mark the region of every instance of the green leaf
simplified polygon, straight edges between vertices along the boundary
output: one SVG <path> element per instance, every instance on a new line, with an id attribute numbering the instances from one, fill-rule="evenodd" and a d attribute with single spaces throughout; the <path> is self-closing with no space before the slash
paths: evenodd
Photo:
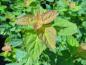
<path id="1" fill-rule="evenodd" d="M 54 0 L 48 0 L 46 1 L 53 2 L 54 2 Z"/>
<path id="2" fill-rule="evenodd" d="M 55 21 L 54 26 L 57 26 L 63 28 L 59 30 L 61 31 L 58 32 L 59 35 L 71 35 L 77 33 L 78 30 L 76 24 L 73 23 L 68 21 L 69 20 L 63 19 L 58 17 Z"/>
<path id="3" fill-rule="evenodd" d="M 9 43 L 14 47 L 20 46 L 23 42 L 22 39 L 9 39 L 11 40 L 7 42 Z"/>
<path id="4" fill-rule="evenodd" d="M 46 27 L 45 30 L 44 35 L 46 39 L 44 39 L 48 42 L 45 44 L 49 47 L 47 48 L 54 49 L 56 48 L 56 30 L 52 27 Z"/>
<path id="5" fill-rule="evenodd" d="M 86 22 L 85 20 L 82 24 L 83 27 L 86 28 Z"/>
<path id="6" fill-rule="evenodd" d="M 71 46 L 79 47 L 79 42 L 76 40 L 77 39 L 72 36 L 68 36 L 67 39 L 67 43 Z"/>
<path id="7" fill-rule="evenodd" d="M 77 29 L 75 28 L 70 27 L 68 28 L 63 29 L 58 32 L 59 35 L 71 35 L 77 32 Z"/>
<path id="8" fill-rule="evenodd" d="M 25 36 L 24 40 L 24 44 L 27 54 L 26 59 L 27 57 L 27 61 L 25 65 L 30 65 L 30 61 L 31 61 L 33 65 L 33 62 L 37 61 L 39 58 L 39 57 L 41 54 L 46 48 L 45 44 L 43 43 L 35 33 L 27 33 Z"/>
<path id="9" fill-rule="evenodd" d="M 26 52 L 22 50 L 18 49 L 16 51 L 16 58 L 18 62 L 22 61 L 25 56 L 26 56 Z"/>
<path id="10" fill-rule="evenodd" d="M 86 65 L 86 60 L 82 59 L 81 62 L 81 64 Z"/>
<path id="11" fill-rule="evenodd" d="M 0 10 L 1 12 L 5 12 L 6 6 L 0 5 Z"/>
<path id="12" fill-rule="evenodd" d="M 5 64 L 8 65 L 22 65 L 22 63 L 8 63 L 10 64 Z"/>
<path id="13" fill-rule="evenodd" d="M 72 36 L 67 36 L 67 41 L 69 49 L 70 49 L 70 53 L 73 55 L 75 55 L 77 52 L 79 46 L 79 42 L 76 40 L 77 39 Z"/>

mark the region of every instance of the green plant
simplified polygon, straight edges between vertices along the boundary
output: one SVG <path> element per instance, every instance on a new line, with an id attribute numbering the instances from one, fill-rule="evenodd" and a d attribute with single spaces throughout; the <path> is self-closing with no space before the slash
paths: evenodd
<path id="1" fill-rule="evenodd" d="M 5 41 L 5 44 L 7 44 L 11 46 L 11 52 L 3 50 L 5 51 L 1 53 L 0 54 L 0 55 L 5 57 L 4 61 L 5 60 L 10 62 L 10 63 L 5 65 L 86 65 L 86 48 L 85 50 L 86 44 L 86 18 L 85 20 L 86 14 L 86 1 L 84 0 L 29 0 L 1 0 L 0 3 L 0 34 L 5 35 L 7 35 L 7 37 Z"/>

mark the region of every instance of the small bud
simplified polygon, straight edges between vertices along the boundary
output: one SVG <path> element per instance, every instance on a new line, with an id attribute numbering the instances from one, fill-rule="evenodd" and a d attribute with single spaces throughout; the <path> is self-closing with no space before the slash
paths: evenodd
<path id="1" fill-rule="evenodd" d="M 7 52 L 11 51 L 11 46 L 9 44 L 5 44 L 3 48 L 2 46 L 2 51 L 6 51 Z"/>

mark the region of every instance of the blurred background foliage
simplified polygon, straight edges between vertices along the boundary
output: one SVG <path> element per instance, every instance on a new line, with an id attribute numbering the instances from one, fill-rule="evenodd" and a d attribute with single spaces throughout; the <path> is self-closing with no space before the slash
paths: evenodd
<path id="1" fill-rule="evenodd" d="M 6 36 L 6 38 L 5 43 L 11 45 L 12 51 L 10 52 L 4 52 L 0 53 L 0 56 L 3 56 L 5 61 L 7 61 L 10 63 L 5 65 L 86 65 L 86 17 L 86 0 L 0 0 L 0 34 Z M 22 16 L 28 14 L 30 14 L 35 15 L 38 11 L 42 12 L 47 11 L 49 10 L 56 10 L 59 14 L 55 20 L 53 21 L 52 25 L 56 30 L 57 31 L 56 48 L 55 52 L 50 51 L 49 49 L 45 47 L 46 46 L 40 43 L 42 43 L 37 36 L 36 32 L 35 32 L 31 26 L 20 26 L 15 24 L 15 20 L 16 20 L 18 16 Z M 83 46 L 80 44 L 84 44 Z"/>

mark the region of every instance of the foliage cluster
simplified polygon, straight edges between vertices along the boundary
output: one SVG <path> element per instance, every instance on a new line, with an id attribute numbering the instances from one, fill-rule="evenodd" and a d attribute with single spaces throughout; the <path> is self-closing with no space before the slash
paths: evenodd
<path id="1" fill-rule="evenodd" d="M 1 56 L 5 57 L 4 61 L 9 61 L 10 63 L 5 65 L 86 65 L 86 17 L 86 0 L 0 0 L 0 34 L 4 35 L 7 37 L 5 41 L 5 44 L 9 45 L 8 48 L 10 45 L 11 50 L 9 52 L 9 49 L 5 50 L 3 47 L 4 51 L 5 52 L 0 53 L 0 57 Z M 30 17 L 30 22 L 35 21 L 36 21 L 36 19 L 38 23 L 36 23 L 39 29 L 34 28 L 32 25 L 22 25 L 25 24 L 21 22 L 20 26 L 19 23 L 15 23 L 19 21 L 15 21 L 17 20 L 22 20 L 21 16 L 28 15 L 28 17 L 31 15 L 37 15 L 38 12 L 43 13 L 49 11 L 53 11 L 53 10 L 57 12 L 58 15 L 54 18 L 52 16 L 53 16 L 52 14 L 50 19 L 49 18 L 49 23 L 43 23 L 43 24 L 39 22 L 38 21 L 41 21 L 40 16 L 39 14 L 38 16 L 38 20 L 37 18 Z M 44 19 L 45 17 L 45 20 L 47 16 L 46 15 L 42 15 Z M 55 20 L 51 20 L 52 18 Z M 42 21 L 44 22 L 44 20 Z"/>

